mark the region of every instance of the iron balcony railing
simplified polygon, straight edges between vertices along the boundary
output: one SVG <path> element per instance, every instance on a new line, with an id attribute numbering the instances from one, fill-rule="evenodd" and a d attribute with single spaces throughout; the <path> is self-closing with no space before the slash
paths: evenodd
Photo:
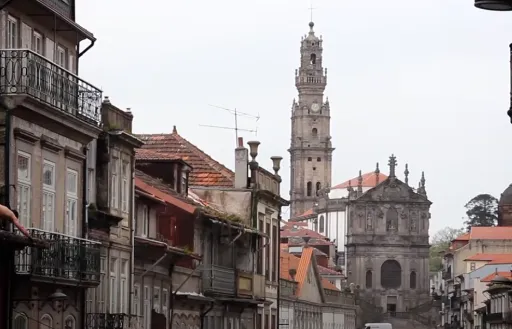
<path id="1" fill-rule="evenodd" d="M 235 295 L 236 293 L 236 277 L 234 268 L 225 267 L 214 265 L 206 265 L 203 271 L 202 281 L 203 285 L 203 292 L 212 294 Z"/>
<path id="2" fill-rule="evenodd" d="M 16 251 L 15 268 L 18 275 L 29 275 L 43 279 L 51 280 L 60 279 L 67 281 L 72 285 L 81 284 L 85 286 L 98 286 L 100 279 L 100 243 L 53 232 L 49 232 L 37 229 L 28 229 L 32 236 L 45 241 L 49 247 L 45 249 L 40 249 L 33 247 L 26 247 L 22 250 Z"/>
<path id="3" fill-rule="evenodd" d="M 86 318 L 86 329 L 143 329 L 143 324 L 142 317 L 139 316 L 129 315 L 122 313 L 87 313 Z"/>
<path id="4" fill-rule="evenodd" d="M 27 95 L 60 111 L 65 112 L 82 120 L 95 125 L 99 125 L 101 119 L 100 112 L 102 100 L 102 91 L 70 72 L 33 51 L 26 49 L 2 49 L 0 53 L 0 95 Z"/>

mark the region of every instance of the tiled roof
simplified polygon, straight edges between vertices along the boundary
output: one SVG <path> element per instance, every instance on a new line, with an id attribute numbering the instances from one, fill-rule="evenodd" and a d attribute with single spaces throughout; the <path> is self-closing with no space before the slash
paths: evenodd
<path id="1" fill-rule="evenodd" d="M 470 233 L 470 240 L 503 240 L 512 239 L 512 227 L 472 227 Z"/>
<path id="2" fill-rule="evenodd" d="M 370 172 L 362 175 L 362 187 L 369 187 L 371 188 L 377 186 L 377 174 L 374 172 Z M 357 187 L 359 183 L 359 176 L 354 178 L 333 187 L 332 189 L 339 189 L 348 188 L 350 184 L 353 188 Z M 312 208 L 308 210 L 301 214 L 294 217 L 294 219 L 299 219 L 302 217 L 309 217 L 315 214 Z M 380 173 L 378 177 L 379 177 L 378 182 L 381 183 L 389 177 L 387 175 Z"/>
<path id="3" fill-rule="evenodd" d="M 363 180 L 362 181 L 362 187 L 375 187 L 377 184 L 377 174 L 374 172 L 370 172 L 362 175 Z M 357 187 L 358 185 L 359 177 L 355 177 L 355 178 L 349 180 L 343 183 L 337 185 L 332 188 L 333 189 L 337 189 L 346 188 L 350 185 L 349 184 L 353 187 Z M 380 173 L 378 177 L 379 177 L 379 183 L 380 183 L 387 179 L 389 177 L 387 175 Z"/>
<path id="4" fill-rule="evenodd" d="M 465 261 L 490 261 L 512 259 L 512 254 L 499 254 L 483 253 L 479 253 L 465 259 Z"/>
<path id="5" fill-rule="evenodd" d="M 337 291 L 339 291 L 339 289 L 333 284 L 328 280 L 324 278 L 321 279 L 322 287 L 325 289 Z"/>
<path id="6" fill-rule="evenodd" d="M 309 268 L 310 265 L 314 258 L 312 257 L 314 248 L 305 248 L 300 258 L 293 255 L 283 250 L 281 250 L 280 259 L 281 257 L 280 270 L 280 277 L 287 280 L 294 281 L 298 283 L 298 288 L 295 294 L 299 295 L 302 286 L 306 280 Z M 321 282 L 322 288 L 331 290 L 340 291 L 337 287 L 327 280 L 321 277 Z M 291 278 L 289 271 L 291 269 L 296 270 L 295 280 Z M 284 247 L 281 244 L 281 249 Z M 328 270 L 330 269 L 324 268 Z"/>
<path id="7" fill-rule="evenodd" d="M 164 154 L 153 151 L 149 149 L 141 148 L 137 148 L 139 149 L 135 149 L 135 156 L 136 160 L 180 160 L 180 157 L 177 156 L 172 154 Z"/>
<path id="8" fill-rule="evenodd" d="M 290 276 L 289 270 L 291 269 L 298 270 L 299 263 L 300 259 L 297 257 L 285 251 L 281 250 L 280 256 L 281 260 L 280 269 L 280 277 L 286 280 L 292 281 L 296 281 Z"/>
<path id="9" fill-rule="evenodd" d="M 331 242 L 324 239 L 326 238 L 312 238 L 308 241 L 307 245 L 315 246 L 320 245 L 333 245 L 335 244 Z M 290 246 L 302 246 L 306 245 L 306 242 L 304 241 L 302 237 L 289 237 L 288 244 Z"/>
<path id="10" fill-rule="evenodd" d="M 190 213 L 194 213 L 197 208 L 192 201 L 190 201 L 186 198 L 181 196 L 160 180 L 146 174 L 139 170 L 135 170 L 135 182 L 136 188 L 141 190 L 157 198 L 182 209 Z"/>
<path id="11" fill-rule="evenodd" d="M 218 162 L 193 144 L 178 134 L 174 127 L 172 134 L 146 134 L 136 135 L 144 142 L 143 149 L 148 149 L 166 156 L 175 156 L 188 163 L 192 168 L 189 178 L 190 180 L 190 186 L 203 186 L 232 187 L 234 184 L 234 172 Z"/>
<path id="12" fill-rule="evenodd" d="M 309 229 L 302 226 L 293 226 L 291 227 L 287 226 L 289 227 L 284 227 L 283 231 L 281 231 L 281 238 L 300 237 L 304 237 L 308 236 L 308 237 L 326 240 L 328 238 L 321 234 Z"/>
<path id="13" fill-rule="evenodd" d="M 480 280 L 482 282 L 491 282 L 495 277 L 500 276 L 508 279 L 512 279 L 512 271 L 504 271 L 502 272 L 495 272 L 485 277 Z"/>
<path id="14" fill-rule="evenodd" d="M 317 265 L 318 270 L 320 274 L 331 275 L 342 275 L 342 273 L 336 271 L 323 266 Z"/>
<path id="15" fill-rule="evenodd" d="M 453 241 L 468 241 L 470 238 L 470 233 L 465 233 L 461 235 L 454 239 Z"/>

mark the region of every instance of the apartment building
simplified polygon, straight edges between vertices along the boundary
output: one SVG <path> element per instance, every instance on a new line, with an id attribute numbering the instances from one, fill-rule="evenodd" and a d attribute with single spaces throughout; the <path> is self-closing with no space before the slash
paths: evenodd
<path id="1" fill-rule="evenodd" d="M 136 327 L 140 321 L 132 310 L 131 301 L 133 282 L 133 257 L 134 221 L 133 198 L 134 181 L 133 177 L 135 161 L 134 155 L 135 149 L 141 146 L 142 142 L 131 135 L 133 116 L 130 112 L 122 110 L 111 103 L 109 98 L 105 97 L 101 110 L 103 129 L 98 138 L 89 144 L 87 175 L 87 192 L 88 202 L 87 223 L 89 238 L 100 243 L 100 282 L 99 287 L 88 289 L 86 296 L 86 329 L 100 329 L 115 328 L 119 329 Z"/>
<path id="2" fill-rule="evenodd" d="M 77 73 L 79 59 L 90 47 L 82 49 L 81 41 L 89 40 L 91 46 L 95 40 L 93 35 L 75 22 L 75 7 L 73 1 L 22 1 L 5 1 L 0 9 L 0 24 L 4 33 L 0 40 L 0 103 L 2 139 L 2 184 L 5 188 L 3 195 L 6 204 L 18 210 L 20 223 L 35 237 L 46 241 L 50 247 L 43 249 L 27 247 L 17 253 L 15 262 L 16 276 L 12 282 L 12 323 L 15 328 L 39 328 L 44 325 L 53 328 L 81 328 L 85 320 L 83 316 L 85 289 L 99 285 L 100 265 L 100 247 L 98 243 L 87 239 L 85 222 L 87 153 L 86 146 L 100 134 L 102 92 L 92 84 L 80 78 Z"/>
<path id="3" fill-rule="evenodd" d="M 314 247 L 306 245 L 298 257 L 282 250 L 280 257 L 281 266 L 280 273 L 280 307 L 279 322 L 280 326 L 290 329 L 309 328 L 356 329 L 356 310 L 355 295 L 347 289 L 340 290 L 333 284 L 326 279 L 321 277 L 316 260 Z"/>
<path id="4" fill-rule="evenodd" d="M 229 297 L 236 296 L 236 290 L 253 291 L 253 298 L 257 299 L 263 294 L 257 291 L 264 287 L 265 303 L 256 303 L 257 312 L 254 316 L 256 329 L 264 325 L 269 327 L 277 322 L 278 272 L 279 248 L 279 227 L 281 207 L 289 203 L 279 196 L 281 179 L 278 174 L 281 157 L 272 157 L 273 174 L 260 166 L 256 160 L 259 142 L 248 142 L 249 150 L 243 146 L 243 141 L 239 139 L 235 154 L 235 173 L 216 161 L 178 134 L 175 126 L 171 134 L 145 135 L 139 137 L 145 142 L 143 149 L 151 150 L 165 157 L 184 160 L 193 168 L 188 177 L 189 192 L 214 207 L 237 218 L 246 228 L 256 231 L 264 239 L 255 239 L 258 243 L 255 251 L 254 272 L 249 263 L 234 262 L 222 265 L 219 260 L 215 259 L 210 270 L 205 268 L 206 281 L 203 279 L 203 288 L 209 289 L 204 284 L 209 281 L 208 276 L 223 277 L 230 285 Z M 208 315 L 213 318 L 208 324 L 215 325 L 216 321 L 221 321 L 222 308 L 214 308 Z M 236 238 L 235 242 L 248 243 L 247 238 Z M 214 299 L 219 300 L 219 291 L 210 293 Z M 217 249 L 206 249 L 211 253 L 216 253 Z M 223 248 L 214 246 L 216 242 L 212 240 L 212 248 Z M 240 252 L 248 247 L 239 248 Z M 237 286 L 241 284 L 246 288 Z M 233 251 L 223 250 L 228 253 Z M 224 239 L 229 239 L 230 235 Z"/>

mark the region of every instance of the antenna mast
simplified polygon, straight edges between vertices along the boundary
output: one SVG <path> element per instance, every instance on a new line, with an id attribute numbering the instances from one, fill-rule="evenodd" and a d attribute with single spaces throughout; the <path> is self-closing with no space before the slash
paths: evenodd
<path id="1" fill-rule="evenodd" d="M 239 111 L 235 108 L 236 109 L 230 109 L 214 105 L 209 104 L 209 106 L 224 110 L 228 112 L 234 116 L 234 127 L 222 126 L 208 125 L 204 125 L 200 124 L 199 126 L 220 129 L 226 129 L 235 131 L 235 145 L 238 145 L 238 131 L 252 132 L 257 135 L 257 125 L 255 130 L 249 129 L 243 129 L 238 127 L 238 117 L 246 117 L 255 119 L 256 123 L 258 122 L 260 118 L 259 114 L 255 116 L 251 114 Z"/>

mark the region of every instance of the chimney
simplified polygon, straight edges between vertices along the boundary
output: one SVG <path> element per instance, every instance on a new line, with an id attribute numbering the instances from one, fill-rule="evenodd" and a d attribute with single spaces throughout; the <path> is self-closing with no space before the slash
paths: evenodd
<path id="1" fill-rule="evenodd" d="M 248 188 L 248 151 L 243 145 L 243 138 L 239 136 L 238 141 L 238 145 L 235 151 L 235 188 Z"/>

